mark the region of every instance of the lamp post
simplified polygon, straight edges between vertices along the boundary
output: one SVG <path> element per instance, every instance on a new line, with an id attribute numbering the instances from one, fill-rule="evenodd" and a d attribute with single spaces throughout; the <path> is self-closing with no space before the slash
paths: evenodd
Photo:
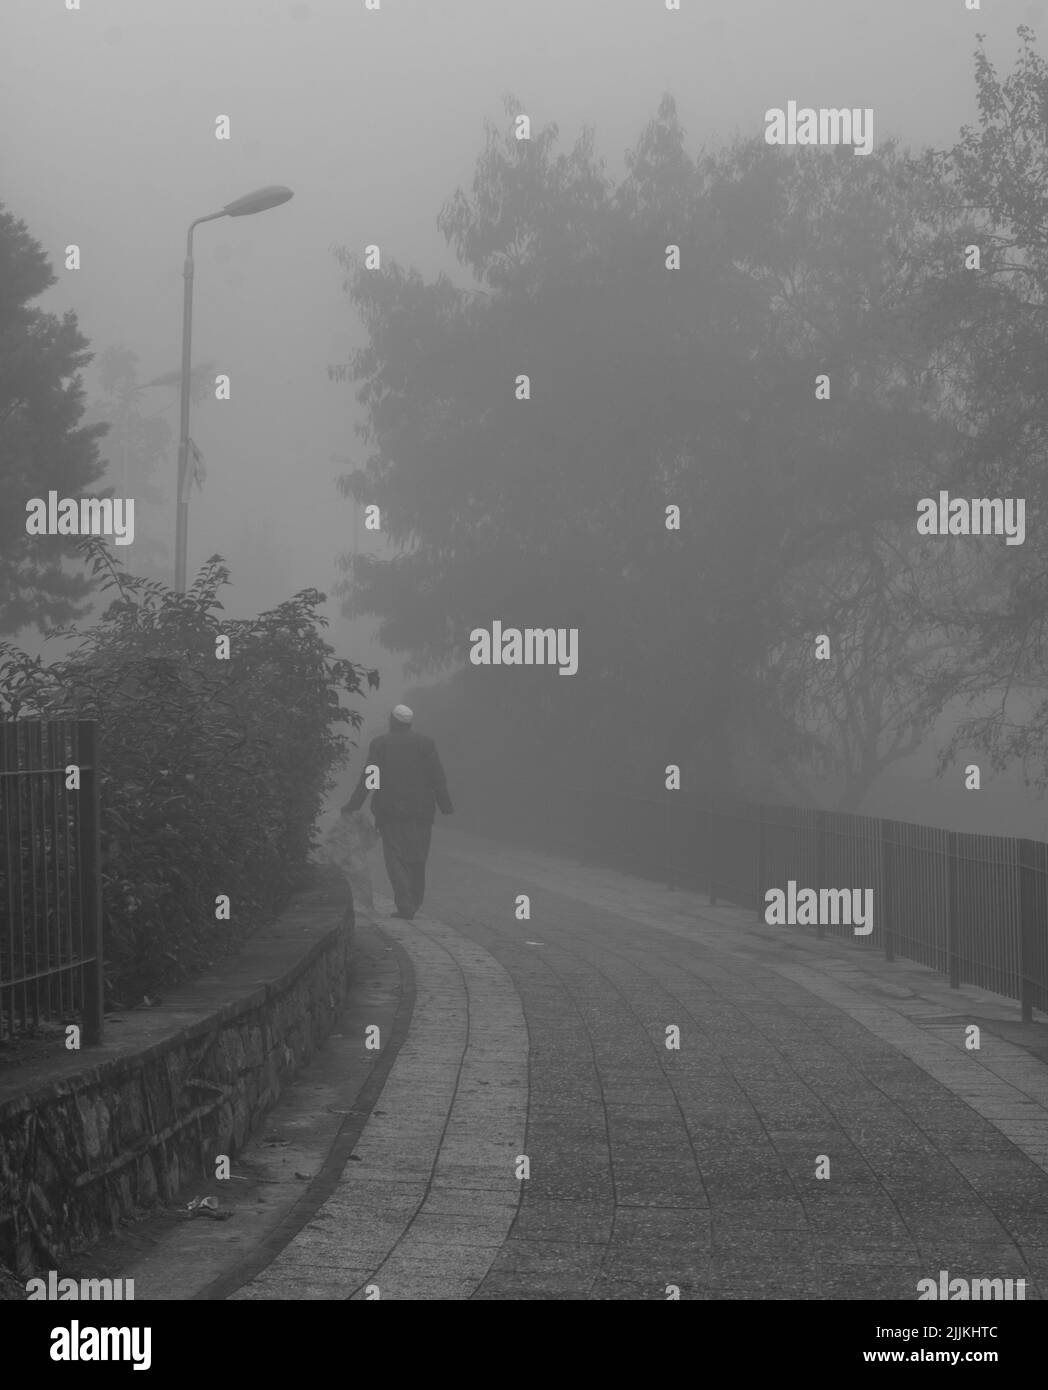
<path id="1" fill-rule="evenodd" d="M 193 231 L 198 224 L 226 216 L 235 217 L 254 214 L 282 204 L 293 197 L 293 191 L 284 186 L 274 185 L 261 188 L 228 204 L 218 212 L 194 220 L 188 228 L 184 278 L 184 299 L 181 378 L 180 429 L 178 455 L 178 481 L 176 527 L 176 557 L 175 588 L 182 594 L 186 588 L 188 522 L 188 494 L 187 481 L 189 441 L 190 372 L 193 280 L 194 273 L 193 252 Z"/>

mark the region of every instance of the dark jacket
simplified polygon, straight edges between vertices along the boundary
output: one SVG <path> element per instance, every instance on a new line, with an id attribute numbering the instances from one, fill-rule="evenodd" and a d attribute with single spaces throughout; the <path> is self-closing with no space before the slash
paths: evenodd
<path id="1" fill-rule="evenodd" d="M 452 813 L 454 808 L 448 795 L 444 772 L 433 740 L 410 729 L 387 732 L 375 738 L 370 745 L 365 767 L 351 798 L 344 808 L 345 813 L 352 813 L 362 807 L 369 793 L 366 783 L 368 764 L 378 766 L 380 785 L 373 796 L 372 811 L 376 821 L 411 819 L 433 821 L 437 805 L 445 815 Z"/>

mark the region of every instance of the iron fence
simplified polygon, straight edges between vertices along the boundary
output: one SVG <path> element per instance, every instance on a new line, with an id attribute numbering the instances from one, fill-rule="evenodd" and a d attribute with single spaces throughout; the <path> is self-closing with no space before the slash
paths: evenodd
<path id="1" fill-rule="evenodd" d="M 697 799 L 678 791 L 653 794 L 610 787 L 554 785 L 547 792 L 514 790 L 512 805 L 488 788 L 463 786 L 456 807 L 482 806 L 484 819 L 474 823 L 481 834 L 495 825 L 540 844 L 697 889 L 711 898 L 751 909 L 764 920 L 767 890 L 796 883 L 800 889 L 871 889 L 873 894 L 872 932 L 856 937 L 851 923 L 815 926 L 814 931 L 928 966 L 947 976 L 953 988 L 969 983 L 1021 1002 L 1023 1021 L 1030 1021 L 1034 1009 L 1048 1012 L 1048 844 L 1038 841 L 954 832 L 923 825 L 819 809 Z"/>
<path id="2" fill-rule="evenodd" d="M 94 721 L 22 719 L 0 722 L 0 837 L 4 849 L 0 860 L 0 1038 L 22 1034 L 46 1021 L 61 1023 L 82 1021 L 84 1043 L 101 1043 L 103 1023 L 103 978 L 97 727 Z"/>

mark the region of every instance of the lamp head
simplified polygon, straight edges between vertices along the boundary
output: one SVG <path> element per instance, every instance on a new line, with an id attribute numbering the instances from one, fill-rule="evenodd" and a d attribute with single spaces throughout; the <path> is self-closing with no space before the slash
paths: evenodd
<path id="1" fill-rule="evenodd" d="M 293 197 L 293 191 L 285 186 L 279 185 L 269 185 L 254 191 L 225 205 L 223 211 L 227 216 L 235 217 L 254 214 L 266 210 L 284 203 Z"/>

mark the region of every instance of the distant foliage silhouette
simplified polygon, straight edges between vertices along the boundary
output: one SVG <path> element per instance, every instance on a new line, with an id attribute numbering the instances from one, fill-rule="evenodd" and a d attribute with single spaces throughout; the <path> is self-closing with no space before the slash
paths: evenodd
<path id="1" fill-rule="evenodd" d="M 100 621 L 85 631 L 70 629 L 54 634 L 82 638 L 70 655 L 48 666 L 8 643 L 0 643 L 0 714 L 6 718 L 69 716 L 99 720 L 102 773 L 103 878 L 108 1002 L 124 1007 L 202 969 L 276 911 L 299 883 L 315 843 L 314 825 L 325 795 L 353 742 L 339 726 L 359 730 L 362 715 L 340 702 L 378 684 L 377 674 L 336 656 L 322 637 L 324 594 L 309 589 L 254 619 L 224 620 L 217 593 L 230 579 L 221 557 L 211 557 L 186 595 L 123 572 L 103 542 L 86 538 L 80 546 L 100 587 L 114 595 Z M 230 921 L 215 920 L 218 894 L 231 898 Z M 229 637 L 230 659 L 216 659 L 216 638 Z"/>
<path id="2" fill-rule="evenodd" d="M 87 418 L 81 372 L 92 360 L 88 339 L 81 332 L 75 312 L 67 311 L 60 316 L 32 306 L 58 281 L 43 248 L 26 227 L 0 204 L 0 633 L 13 636 L 29 626 L 68 622 L 84 617 L 90 589 L 85 576 L 68 565 L 75 552 L 75 539 L 65 535 L 48 537 L 45 544 L 26 532 L 26 502 L 55 490 L 60 498 L 110 494 L 111 490 L 100 485 L 105 466 L 98 450 L 109 424 Z"/>

